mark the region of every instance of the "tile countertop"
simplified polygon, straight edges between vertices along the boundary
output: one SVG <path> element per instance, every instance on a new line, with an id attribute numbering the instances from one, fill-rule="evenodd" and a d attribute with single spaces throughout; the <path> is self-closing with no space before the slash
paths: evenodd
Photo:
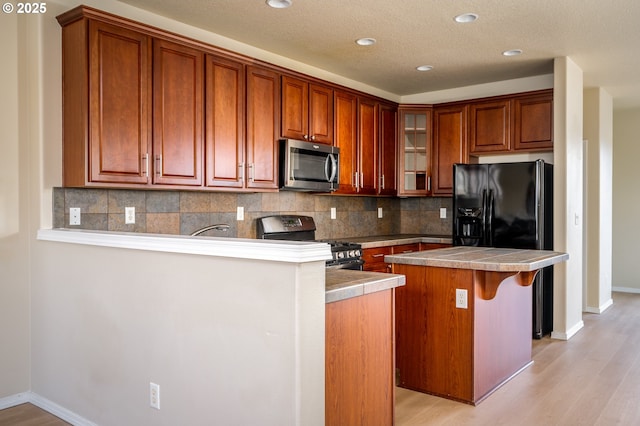
<path id="1" fill-rule="evenodd" d="M 326 289 L 325 303 L 329 303 L 360 296 L 405 285 L 405 275 L 362 271 L 343 269 L 326 269 L 325 285 Z"/>
<path id="2" fill-rule="evenodd" d="M 394 234 L 392 235 L 373 236 L 365 237 L 343 238 L 339 240 L 362 244 L 363 249 L 382 247 L 405 244 L 422 243 L 452 244 L 452 239 L 450 235 L 436 235 L 414 234 Z"/>
<path id="3" fill-rule="evenodd" d="M 570 256 L 566 253 L 543 250 L 532 250 L 459 246 L 454 247 L 402 254 L 385 256 L 385 261 L 390 263 L 451 268 L 503 272 L 533 271 L 557 263 L 566 261 Z"/>

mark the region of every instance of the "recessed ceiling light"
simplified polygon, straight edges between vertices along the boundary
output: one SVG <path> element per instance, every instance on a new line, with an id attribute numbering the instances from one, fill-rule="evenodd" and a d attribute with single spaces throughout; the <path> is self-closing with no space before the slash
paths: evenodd
<path id="1" fill-rule="evenodd" d="M 266 0 L 266 4 L 273 8 L 278 8 L 278 9 L 282 8 L 286 8 L 292 5 L 292 0 Z"/>
<path id="2" fill-rule="evenodd" d="M 421 71 L 429 71 L 433 69 L 433 66 L 429 65 L 423 65 L 416 67 L 416 70 Z"/>
<path id="3" fill-rule="evenodd" d="M 520 49 L 514 49 L 510 50 L 507 50 L 501 53 L 505 56 L 516 56 L 521 54 L 524 52 Z"/>
<path id="4" fill-rule="evenodd" d="M 478 19 L 478 15 L 474 13 L 465 13 L 455 17 L 454 20 L 459 23 L 468 23 L 473 22 Z"/>
<path id="5" fill-rule="evenodd" d="M 356 39 L 356 43 L 361 46 L 368 46 L 372 45 L 376 43 L 376 40 L 373 38 L 361 38 L 357 40 Z"/>

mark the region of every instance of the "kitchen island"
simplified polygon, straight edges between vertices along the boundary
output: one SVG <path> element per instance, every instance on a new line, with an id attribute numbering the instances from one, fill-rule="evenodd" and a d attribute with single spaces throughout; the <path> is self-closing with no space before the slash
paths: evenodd
<path id="1" fill-rule="evenodd" d="M 406 275 L 406 285 L 396 290 L 396 365 L 399 376 L 399 386 L 475 405 L 531 364 L 532 293 L 531 285 L 539 269 L 568 260 L 568 254 L 549 251 L 472 247 L 452 247 L 419 252 L 386 256 L 385 261 L 393 264 L 393 272 Z"/>

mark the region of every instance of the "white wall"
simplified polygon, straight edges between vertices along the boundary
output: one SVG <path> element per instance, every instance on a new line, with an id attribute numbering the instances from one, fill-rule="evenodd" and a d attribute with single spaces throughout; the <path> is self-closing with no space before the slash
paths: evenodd
<path id="1" fill-rule="evenodd" d="M 638 276 L 640 228 L 637 213 L 640 209 L 640 167 L 638 161 L 640 157 L 640 108 L 624 110 L 615 110 L 613 118 L 613 246 L 613 273 L 612 277 L 613 289 L 640 293 L 640 280 Z"/>
<path id="2" fill-rule="evenodd" d="M 570 58 L 562 57 L 554 60 L 554 250 L 569 253 L 570 259 L 566 262 L 554 266 L 554 316 L 552 337 L 560 339 L 569 339 L 583 327 L 582 315 L 583 221 L 583 81 L 582 71 Z"/>
<path id="3" fill-rule="evenodd" d="M 0 128 L 2 132 L 0 139 L 0 221 L 0 335 L 2 339 L 0 346 L 0 399 L 29 389 L 30 374 L 29 363 L 30 346 L 29 259 L 29 244 L 28 181 L 29 177 L 27 165 L 29 149 L 25 133 L 27 119 L 18 111 L 25 111 L 25 92 L 28 88 L 27 79 L 17 77 L 25 74 L 24 63 L 20 61 L 20 51 L 26 46 L 19 41 L 18 33 L 24 31 L 24 20 L 19 21 L 17 15 L 1 13 L 0 18 L 0 50 L 4 56 L 0 64 Z"/>
<path id="4" fill-rule="evenodd" d="M 543 75 L 488 83 L 456 88 L 403 96 L 399 103 L 416 104 L 434 104 L 461 100 L 472 99 L 515 93 L 554 88 L 554 78 L 553 74 Z"/>
<path id="5" fill-rule="evenodd" d="M 322 261 L 303 265 L 89 246 L 39 241 L 33 255 L 38 266 L 33 275 L 33 312 L 32 391 L 86 419 L 104 426 L 135 425 L 324 425 L 324 265 Z M 149 407 L 149 382 L 160 384 L 161 407 L 159 411 Z"/>
<path id="6" fill-rule="evenodd" d="M 585 225 L 584 254 L 585 287 L 583 305 L 586 312 L 601 313 L 612 304 L 611 290 L 612 252 L 612 216 L 613 114 L 613 106 L 612 97 L 601 88 L 591 88 L 584 91 L 584 128 L 585 150 L 584 154 L 585 172 L 585 180 L 584 221 Z"/>

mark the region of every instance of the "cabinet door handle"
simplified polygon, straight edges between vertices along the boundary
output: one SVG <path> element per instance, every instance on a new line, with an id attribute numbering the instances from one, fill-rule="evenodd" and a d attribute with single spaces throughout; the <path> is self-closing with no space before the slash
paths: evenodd
<path id="1" fill-rule="evenodd" d="M 375 258 L 384 257 L 385 255 L 384 253 L 380 253 L 378 254 L 373 254 L 372 257 Z"/>
<path id="2" fill-rule="evenodd" d="M 355 172 L 354 174 L 354 178 L 352 186 L 354 186 L 357 190 L 359 181 L 358 176 L 358 172 Z"/>
<path id="3" fill-rule="evenodd" d="M 385 189 L 385 177 L 383 174 L 380 178 L 380 183 L 381 189 Z"/>
<path id="4" fill-rule="evenodd" d="M 156 175 L 161 176 L 162 174 L 162 155 L 160 154 L 156 156 Z"/>
<path id="5" fill-rule="evenodd" d="M 249 171 L 249 180 L 250 182 L 254 182 L 254 163 L 249 163 L 248 167 Z"/>
<path id="6" fill-rule="evenodd" d="M 431 191 L 431 177 L 429 176 L 427 180 L 427 190 L 430 191 Z"/>
<path id="7" fill-rule="evenodd" d="M 143 175 L 147 177 L 149 176 L 149 157 L 148 153 L 144 153 L 143 157 L 144 164 Z"/>
<path id="8" fill-rule="evenodd" d="M 304 140 L 309 140 L 309 135 L 305 134 L 303 136 Z"/>
<path id="9" fill-rule="evenodd" d="M 363 185 L 363 172 L 360 172 L 360 186 L 362 189 Z"/>
<path id="10" fill-rule="evenodd" d="M 239 172 L 238 171 L 239 181 L 242 182 L 244 181 L 244 163 L 240 163 L 238 166 Z"/>
<path id="11" fill-rule="evenodd" d="M 311 141 L 315 141 L 316 137 L 315 135 L 311 135 L 310 138 Z"/>

